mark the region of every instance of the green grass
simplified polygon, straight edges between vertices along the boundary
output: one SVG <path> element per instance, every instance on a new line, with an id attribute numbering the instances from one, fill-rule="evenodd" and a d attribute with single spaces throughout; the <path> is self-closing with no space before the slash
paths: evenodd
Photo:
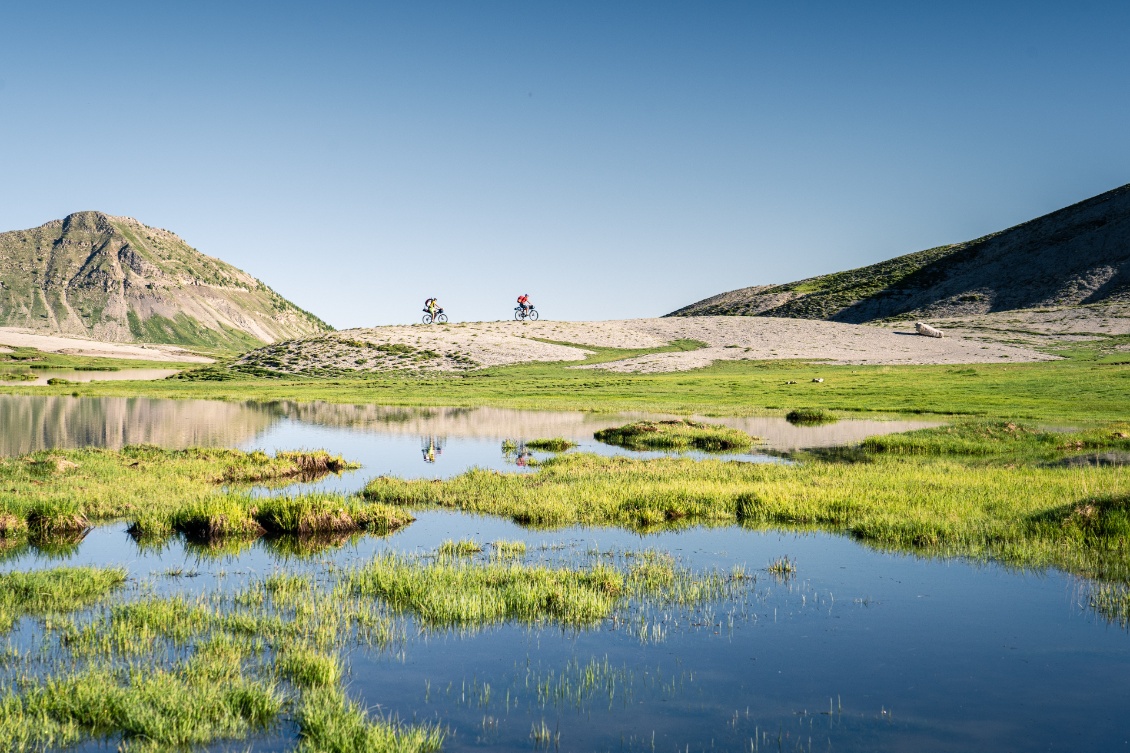
<path id="1" fill-rule="evenodd" d="M 27 615 L 40 615 L 69 612 L 87 607 L 121 587 L 127 581 L 125 568 L 61 567 L 52 569 L 23 572 L 0 573 L 0 632 L 9 631 L 19 617 Z"/>
<path id="2" fill-rule="evenodd" d="M 527 441 L 525 445 L 527 449 L 554 452 L 563 452 L 577 446 L 577 442 L 559 437 L 553 438 L 543 438 Z"/>
<path id="3" fill-rule="evenodd" d="M 504 621 L 589 626 L 619 609 L 622 619 L 635 599 L 657 605 L 697 605 L 729 593 L 734 585 L 742 586 L 743 576 L 692 572 L 677 567 L 669 555 L 631 551 L 618 567 L 608 562 L 612 555 L 597 553 L 586 566 L 560 567 L 381 556 L 354 570 L 330 568 L 317 576 L 277 572 L 234 590 L 216 589 L 195 596 L 107 595 L 115 601 L 72 616 L 86 586 L 66 582 L 49 604 L 66 606 L 66 612 L 44 618 L 35 669 L 0 687 L 0 750 L 26 751 L 61 748 L 90 739 L 120 737 L 122 750 L 161 750 L 191 748 L 244 739 L 284 719 L 296 721 L 299 751 L 436 751 L 446 734 L 438 725 L 409 725 L 372 715 L 345 694 L 343 658 L 356 646 L 390 647 L 403 640 L 404 625 L 394 625 L 389 613 L 408 612 L 430 627 L 457 625 L 469 629 Z M 25 584 L 16 590 L 25 598 L 45 599 L 39 585 Z M 45 583 L 61 583 L 57 572 L 45 574 Z"/>
<path id="4" fill-rule="evenodd" d="M 142 360 L 72 355 L 48 352 L 29 347 L 12 347 L 10 353 L 0 353 L 0 369 L 7 367 L 25 367 L 37 370 L 65 370 L 72 369 L 78 371 L 120 371 L 125 369 L 142 368 L 195 368 L 196 364 L 156 360 Z"/>
<path id="5" fill-rule="evenodd" d="M 798 404 L 843 414 L 899 413 L 993 417 L 1015 420 L 1098 422 L 1130 415 L 1130 364 L 1072 361 L 1017 364 L 978 364 L 975 369 L 959 366 L 836 366 L 785 361 L 725 361 L 692 372 L 635 374 L 569 369 L 570 363 L 529 364 L 450 374 L 419 374 L 387 373 L 353 377 L 273 379 L 241 378 L 224 381 L 161 380 L 141 383 L 102 382 L 58 387 L 0 385 L 0 392 L 15 394 L 63 394 L 189 398 L 324 401 L 339 403 L 464 407 L 495 406 L 515 408 L 603 411 L 645 411 L 708 415 L 783 415 Z M 814 376 L 824 377 L 824 383 L 812 383 Z"/>
<path id="6" fill-rule="evenodd" d="M 1019 458 L 1029 461 L 1041 460 L 1049 461 L 1067 454 L 1084 452 L 1090 450 L 1115 450 L 1130 451 L 1130 423 L 1118 423 L 1069 432 L 1047 431 L 1028 424 L 1007 421 L 962 421 L 948 426 L 868 438 L 861 445 L 868 452 L 905 456 L 974 457 L 1002 457 L 1013 461 Z"/>
<path id="7" fill-rule="evenodd" d="M 446 540 L 440 544 L 437 550 L 437 555 L 443 557 L 466 557 L 473 556 L 482 552 L 483 548 L 479 543 L 473 540 L 466 539 L 458 541 L 450 540 Z"/>
<path id="8" fill-rule="evenodd" d="M 441 750 L 444 737 L 444 731 L 436 727 L 423 726 L 407 727 L 380 720 L 375 720 L 358 704 L 350 700 L 338 688 L 324 688 L 307 693 L 297 715 L 301 740 L 298 750 L 303 753 L 424 753 Z"/>
<path id="9" fill-rule="evenodd" d="M 658 449 L 720 451 L 742 450 L 752 447 L 754 440 L 746 433 L 736 429 L 720 425 L 699 423 L 686 419 L 656 421 L 641 421 L 619 427 L 602 430 L 594 434 L 595 439 L 601 442 L 637 450 Z"/>
<path id="10" fill-rule="evenodd" d="M 337 497 L 309 495 L 294 499 L 252 500 L 244 490 L 253 483 L 277 483 L 315 478 L 326 473 L 355 466 L 325 452 L 281 452 L 272 457 L 260 452 L 219 449 L 166 450 L 150 446 L 129 446 L 119 451 L 95 449 L 41 451 L 17 458 L 0 458 L 0 539 L 82 533 L 92 522 L 120 518 L 132 521 L 136 535 L 166 536 L 177 530 L 249 533 L 261 529 L 277 532 L 301 533 L 342 529 L 338 526 L 320 527 L 319 521 L 329 522 L 346 513 L 357 530 L 382 530 L 404 517 Z M 259 510 L 253 521 L 252 509 Z"/>
<path id="11" fill-rule="evenodd" d="M 172 747 L 200 745 L 224 738 L 241 738 L 275 720 L 281 702 L 271 686 L 207 675 L 212 668 L 193 661 L 178 671 L 155 671 L 125 677 L 106 669 L 53 678 L 22 695 L 7 695 L 1 703 L 0 740 L 7 750 L 22 751 L 73 744 L 85 736 L 98 737 L 120 733 L 128 750 L 160 750 Z"/>
<path id="12" fill-rule="evenodd" d="M 955 457 L 918 452 L 920 439 L 908 434 L 913 452 L 897 451 L 903 445 L 867 446 L 846 460 L 836 454 L 813 454 L 792 465 L 758 464 L 677 458 L 646 460 L 578 454 L 556 456 L 532 474 L 504 474 L 474 470 L 445 481 L 408 481 L 378 477 L 366 487 L 365 496 L 380 503 L 416 507 L 438 506 L 504 516 L 529 526 L 550 528 L 577 524 L 616 526 L 645 530 L 698 525 L 733 525 L 820 528 L 849 535 L 875 547 L 905 551 L 987 558 L 1028 567 L 1055 566 L 1081 575 L 1130 580 L 1130 474 L 1117 467 L 1067 467 L 1046 461 L 1075 452 L 1078 442 L 1095 447 L 1124 447 L 1122 424 L 1077 434 L 1054 434 L 1058 454 L 1034 453 L 1026 445 L 991 456 Z M 926 441 L 944 441 L 944 430 L 934 430 Z M 982 429 L 967 426 L 962 432 L 974 436 Z"/>
<path id="13" fill-rule="evenodd" d="M 694 604 L 719 596 L 733 579 L 719 574 L 696 574 L 676 567 L 671 557 L 648 552 L 638 554 L 623 570 L 599 560 L 582 567 L 561 567 L 494 560 L 486 563 L 473 563 L 447 558 L 427 562 L 391 554 L 381 555 L 349 576 L 349 588 L 355 595 L 380 598 L 396 611 L 409 613 L 428 626 L 478 626 L 500 622 L 551 623 L 580 627 L 592 625 L 609 616 L 629 598 L 640 598 L 663 603 Z"/>
<path id="14" fill-rule="evenodd" d="M 800 408 L 789 411 L 785 417 L 788 422 L 795 425 L 819 425 L 837 422 L 839 417 L 833 413 L 823 408 Z"/>
<path id="15" fill-rule="evenodd" d="M 499 540 L 491 543 L 492 550 L 495 555 L 502 558 L 517 557 L 521 557 L 525 555 L 527 551 L 527 547 L 524 541 L 517 541 Z"/>

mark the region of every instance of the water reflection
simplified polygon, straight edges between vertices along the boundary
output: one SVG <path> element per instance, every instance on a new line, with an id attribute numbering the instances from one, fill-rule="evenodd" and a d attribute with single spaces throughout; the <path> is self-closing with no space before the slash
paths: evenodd
<path id="1" fill-rule="evenodd" d="M 48 448 L 106 447 L 116 449 L 128 444 L 150 444 L 176 449 L 192 446 L 224 446 L 268 451 L 323 448 L 363 464 L 362 470 L 325 480 L 308 488 L 353 492 L 376 473 L 413 478 L 446 478 L 476 467 L 504 470 L 524 469 L 549 453 L 533 452 L 523 444 L 533 439 L 559 437 L 579 444 L 578 451 L 651 457 L 665 453 L 636 453 L 594 442 L 595 431 L 642 419 L 663 419 L 667 416 L 640 413 L 600 414 L 575 411 L 527 411 L 497 408 L 419 408 L 278 401 L 268 403 L 111 397 L 0 396 L 0 454 L 11 456 Z M 749 462 L 772 462 L 766 450 L 783 451 L 850 444 L 869 436 L 935 425 L 925 421 L 845 420 L 825 426 L 793 426 L 782 418 L 698 418 L 729 425 L 766 440 L 752 453 L 726 456 Z"/>
<path id="2" fill-rule="evenodd" d="M 193 446 L 237 446 L 260 434 L 280 418 L 262 406 L 218 401 L 107 397 L 97 398 L 77 398 L 66 396 L 24 396 L 2 395 L 0 399 L 0 454 L 11 456 L 49 448 L 103 447 L 118 449 L 129 444 L 151 444 L 177 449 Z"/>

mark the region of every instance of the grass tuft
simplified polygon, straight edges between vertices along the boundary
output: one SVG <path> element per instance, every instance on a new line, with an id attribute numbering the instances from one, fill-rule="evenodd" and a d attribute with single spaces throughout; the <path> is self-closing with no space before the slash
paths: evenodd
<path id="1" fill-rule="evenodd" d="M 699 423 L 686 419 L 661 421 L 642 421 L 615 428 L 610 428 L 596 432 L 593 437 L 601 442 L 636 450 L 661 449 L 720 451 L 747 449 L 753 445 L 753 438 L 739 430 L 719 425 Z"/>
<path id="2" fill-rule="evenodd" d="M 822 408 L 800 408 L 790 411 L 785 417 L 788 422 L 795 425 L 820 425 L 837 422 L 840 419 L 835 414 Z"/>
<path id="3" fill-rule="evenodd" d="M 526 448 L 533 450 L 539 450 L 553 452 L 563 452 L 577 446 L 577 443 L 561 437 L 545 438 L 531 440 L 525 443 Z"/>

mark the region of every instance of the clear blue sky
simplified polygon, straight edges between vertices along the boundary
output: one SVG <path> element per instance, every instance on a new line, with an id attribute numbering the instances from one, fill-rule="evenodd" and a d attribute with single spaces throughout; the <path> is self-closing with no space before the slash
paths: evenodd
<path id="1" fill-rule="evenodd" d="M 517 294 L 528 291 L 547 318 L 586 319 L 653 316 L 723 290 L 835 271 L 994 231 L 1130 182 L 1130 3 L 523 2 L 286 3 L 7 2 L 0 5 L 0 229 L 24 229 L 84 208 L 125 215 L 178 233 L 194 246 L 253 274 L 339 328 L 414 320 L 424 298 L 436 294 L 456 320 L 507 318 Z"/>

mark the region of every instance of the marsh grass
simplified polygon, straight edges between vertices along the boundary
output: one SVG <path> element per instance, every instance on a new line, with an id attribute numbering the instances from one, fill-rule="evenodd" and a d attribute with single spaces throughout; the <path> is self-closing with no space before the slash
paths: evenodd
<path id="1" fill-rule="evenodd" d="M 127 575 L 125 568 L 63 567 L 29 572 L 13 572 L 0 574 L 0 632 L 8 631 L 21 616 L 70 612 L 84 608 L 113 592 L 125 583 Z"/>
<path id="2" fill-rule="evenodd" d="M 713 572 L 699 574 L 677 566 L 671 556 L 648 551 L 625 555 L 626 561 L 620 568 L 600 558 L 577 567 L 559 567 L 496 560 L 474 563 L 450 559 L 424 560 L 384 554 L 348 576 L 348 588 L 356 595 L 380 598 L 396 611 L 414 614 L 422 623 L 435 627 L 456 626 L 478 626 L 506 621 L 530 623 L 546 622 L 577 627 L 589 626 L 605 618 L 630 600 L 667 605 L 694 605 L 723 596 L 740 578 Z"/>
<path id="3" fill-rule="evenodd" d="M 504 558 L 519 558 L 524 556 L 527 551 L 527 545 L 522 541 L 498 540 L 491 543 L 492 554 L 497 557 Z"/>
<path id="4" fill-rule="evenodd" d="M 608 615 L 624 591 L 624 576 L 614 568 L 599 564 L 584 569 L 552 568 L 543 565 L 525 566 L 515 563 L 468 564 L 449 559 L 425 563 L 390 554 L 380 556 L 350 575 L 349 588 L 357 595 L 380 598 L 396 611 L 412 613 L 424 623 L 433 626 L 479 625 L 508 621 L 531 622 L 546 621 L 579 626 L 592 624 Z"/>
<path id="5" fill-rule="evenodd" d="M 789 576 L 794 575 L 797 571 L 795 563 L 786 555 L 771 561 L 766 569 L 770 573 L 779 576 Z"/>
<path id="6" fill-rule="evenodd" d="M 505 474 L 474 469 L 444 482 L 373 479 L 363 493 L 375 502 L 413 507 L 438 506 L 504 516 L 531 527 L 552 528 L 575 524 L 620 526 L 639 531 L 698 525 L 733 525 L 815 528 L 847 534 L 879 549 L 987 558 L 1026 567 L 1056 566 L 1080 575 L 1130 580 L 1130 556 L 1125 542 L 1130 539 L 1130 474 L 1117 467 L 1061 467 L 1016 454 L 989 462 L 965 458 L 864 449 L 860 461 L 847 463 L 810 456 L 792 465 L 739 463 L 681 458 L 636 459 L 571 453 L 550 459 L 535 474 Z M 1105 442 L 1123 442 L 1107 426 L 1088 434 Z M 1059 447 L 1075 439 L 1055 434 Z M 937 441 L 934 433 L 923 441 Z"/>
<path id="7" fill-rule="evenodd" d="M 822 425 L 839 421 L 839 417 L 830 411 L 822 408 L 799 408 L 790 411 L 785 417 L 788 422 L 795 425 Z"/>
<path id="8" fill-rule="evenodd" d="M 871 453 L 888 455 L 1004 458 L 1013 462 L 1047 461 L 1085 450 L 1130 450 L 1130 423 L 1120 422 L 1074 431 L 1050 431 L 1020 422 L 1004 421 L 965 420 L 946 426 L 869 438 L 862 443 L 863 449 Z"/>
<path id="9" fill-rule="evenodd" d="M 440 748 L 446 731 L 436 725 L 408 725 L 369 714 L 344 693 L 342 655 L 355 645 L 386 647 L 403 638 L 404 623 L 391 620 L 390 613 L 409 612 L 423 624 L 474 628 L 502 621 L 588 626 L 616 611 L 626 615 L 637 606 L 697 603 L 722 595 L 733 579 L 716 573 L 698 574 L 678 567 L 668 554 L 642 552 L 600 556 L 583 567 L 556 567 L 385 555 L 356 570 L 329 569 L 322 576 L 279 572 L 252 581 L 238 590 L 164 596 L 141 593 L 75 616 L 64 614 L 44 620 L 44 671 L 0 688 L 0 749 L 21 751 L 63 747 L 92 738 L 122 738 L 121 749 L 161 750 L 203 746 L 248 737 L 286 717 L 298 722 L 299 749 L 309 751 L 434 751 Z M 585 696 L 617 680 L 606 662 L 589 667 L 554 692 Z M 39 587 L 28 582 L 13 591 L 46 598 Z M 77 604 L 75 587 L 49 603 Z M 600 561 L 609 557 L 619 566 Z"/>
<path id="10" fill-rule="evenodd" d="M 406 726 L 384 720 L 374 720 L 359 704 L 348 699 L 339 688 L 320 688 L 306 693 L 297 713 L 300 739 L 299 751 L 306 753 L 364 753 L 371 750 L 380 753 L 428 753 L 441 750 L 445 732 L 437 726 Z"/>
<path id="11" fill-rule="evenodd" d="M 340 682 L 342 674 L 341 666 L 337 658 L 309 648 L 299 646 L 284 649 L 277 658 L 277 666 L 280 674 L 298 687 L 311 688 L 335 686 Z"/>
<path id="12" fill-rule="evenodd" d="M 247 455 L 245 462 L 230 465 L 225 469 L 222 482 L 232 484 L 256 484 L 270 481 L 289 480 L 315 480 L 331 473 L 339 473 L 360 468 L 360 464 L 350 462 L 339 456 L 332 455 L 324 450 L 313 451 L 279 451 L 273 458 L 260 451 L 255 451 Z"/>
<path id="13" fill-rule="evenodd" d="M 351 466 L 345 460 L 324 452 L 280 453 L 273 457 L 260 452 L 196 448 L 176 451 L 140 445 L 116 451 L 102 449 L 54 450 L 33 453 L 22 457 L 0 459 L 0 537 L 81 533 L 95 522 L 115 518 L 133 518 L 135 536 L 163 538 L 176 530 L 192 529 L 208 536 L 255 532 L 258 522 L 250 519 L 251 504 L 239 488 L 260 480 L 306 479 L 311 474 Z M 366 524 L 380 529 L 381 521 L 365 519 Z"/>
<path id="14" fill-rule="evenodd" d="M 614 428 L 605 429 L 595 433 L 594 437 L 597 441 L 636 450 L 659 449 L 721 451 L 747 449 L 753 445 L 754 439 L 744 432 L 727 426 L 695 422 L 688 419 L 676 419 L 660 421 L 641 421 Z"/>
<path id="15" fill-rule="evenodd" d="M 690 372 L 630 374 L 571 369 L 569 363 L 534 363 L 449 374 L 384 373 L 349 377 L 247 378 L 219 381 L 160 380 L 146 383 L 101 382 L 61 387 L 0 385 L 0 392 L 27 394 L 66 394 L 228 399 L 326 401 L 338 403 L 467 407 L 496 406 L 549 410 L 648 411 L 686 415 L 782 415 L 798 403 L 837 412 L 930 414 L 950 416 L 973 416 L 1044 421 L 1097 422 L 1130 415 L 1130 372 L 1124 364 L 1074 361 L 980 364 L 973 373 L 965 366 L 820 366 L 825 380 L 817 389 L 808 387 L 812 374 L 811 364 L 796 360 L 748 361 L 724 361 Z M 195 372 L 204 376 L 220 371 L 229 378 L 234 372 L 210 367 Z M 628 357 L 616 352 L 607 361 Z"/>
<path id="16" fill-rule="evenodd" d="M 1088 598 L 1089 606 L 1101 617 L 1108 622 L 1118 625 L 1124 629 L 1130 629 L 1130 588 L 1123 584 L 1098 584 L 1091 587 Z"/>
<path id="17" fill-rule="evenodd" d="M 204 646 L 198 656 L 173 670 L 121 671 L 100 668 L 54 677 L 20 695 L 8 694 L 0 703 L 0 740 L 8 750 L 23 751 L 74 744 L 84 736 L 99 737 L 111 734 L 121 734 L 124 748 L 131 750 L 164 750 L 172 747 L 200 745 L 222 738 L 241 738 L 275 720 L 282 702 L 272 684 L 243 680 L 227 657 L 219 657 Z"/>
<path id="18" fill-rule="evenodd" d="M 555 452 L 563 452 L 577 446 L 577 442 L 560 437 L 553 438 L 544 438 L 527 441 L 525 445 L 528 449 Z"/>
<path id="19" fill-rule="evenodd" d="M 451 540 L 446 540 L 441 543 L 437 550 L 437 556 L 442 557 L 468 557 L 473 556 L 482 552 L 483 548 L 477 541 L 467 539 L 457 541 Z"/>

